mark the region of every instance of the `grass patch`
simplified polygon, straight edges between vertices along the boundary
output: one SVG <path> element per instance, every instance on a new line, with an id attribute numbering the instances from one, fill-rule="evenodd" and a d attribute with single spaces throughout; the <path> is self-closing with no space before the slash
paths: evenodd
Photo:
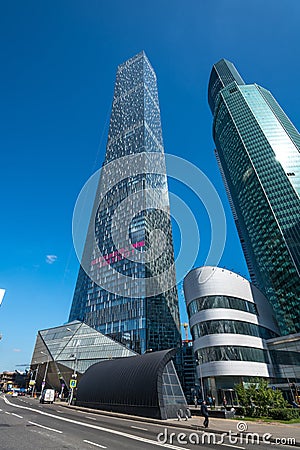
<path id="1" fill-rule="evenodd" d="M 299 423 L 300 425 L 300 418 L 296 418 L 288 420 L 280 420 L 274 419 L 267 417 L 259 417 L 259 418 L 243 416 L 242 420 L 245 421 L 254 422 L 261 423 L 259 422 L 270 423 L 274 423 L 291 424 L 295 424 Z M 236 417 L 232 418 L 235 420 L 241 420 L 241 417 L 234 416 Z"/>

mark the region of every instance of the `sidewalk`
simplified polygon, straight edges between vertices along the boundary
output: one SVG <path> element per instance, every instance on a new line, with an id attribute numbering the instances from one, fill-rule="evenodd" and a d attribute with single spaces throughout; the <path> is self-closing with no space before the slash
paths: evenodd
<path id="1" fill-rule="evenodd" d="M 201 416 L 194 416 L 186 421 L 184 420 L 179 421 L 176 419 L 160 420 L 111 412 L 74 406 L 70 406 L 64 402 L 56 402 L 63 406 L 69 408 L 101 414 L 114 417 L 124 418 L 137 421 L 151 423 L 168 426 L 172 426 L 189 429 L 192 431 L 200 431 L 220 434 L 225 433 L 228 435 L 240 436 L 242 433 L 244 437 L 249 433 L 257 433 L 262 438 L 265 434 L 267 441 L 278 444 L 288 444 L 288 439 L 294 439 L 295 441 L 290 445 L 300 447 L 300 424 L 293 424 L 273 423 L 245 421 L 243 419 L 237 420 L 228 419 L 210 418 L 208 430 L 203 427 L 203 422 L 204 418 Z"/>
<path id="2" fill-rule="evenodd" d="M 279 438 L 283 444 L 285 439 L 294 438 L 296 443 L 292 445 L 300 447 L 300 423 L 296 424 L 270 423 L 256 421 L 256 422 L 240 420 L 210 418 L 209 427 L 206 431 L 217 433 L 225 433 L 229 434 L 229 432 L 239 435 L 242 433 L 244 436 L 248 433 L 256 433 L 261 437 L 267 434 L 272 435 L 266 438 L 271 442 L 276 442 Z M 202 426 L 204 418 L 200 416 L 194 416 L 186 422 L 176 422 L 181 425 L 184 423 L 189 427 L 195 428 L 199 430 L 204 430 L 203 426 Z M 168 420 L 167 422 L 173 425 L 174 420 Z"/>

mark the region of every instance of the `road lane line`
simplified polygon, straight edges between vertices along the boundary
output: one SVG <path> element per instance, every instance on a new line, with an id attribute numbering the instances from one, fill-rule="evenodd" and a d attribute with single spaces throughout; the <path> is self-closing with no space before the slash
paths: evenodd
<path id="1" fill-rule="evenodd" d="M 19 418 L 23 419 L 23 417 L 15 413 L 12 413 L 10 414 Z"/>
<path id="2" fill-rule="evenodd" d="M 0 412 L 2 412 L 2 409 L 0 409 Z"/>
<path id="3" fill-rule="evenodd" d="M 97 420 L 97 418 L 86 416 L 84 416 L 90 420 Z"/>
<path id="4" fill-rule="evenodd" d="M 148 431 L 148 429 L 140 427 L 135 426 L 131 426 L 131 428 L 132 428 L 144 431 Z"/>
<path id="5" fill-rule="evenodd" d="M 92 442 L 87 440 L 83 440 L 83 442 L 88 443 L 88 444 L 96 446 L 102 448 L 106 449 L 108 447 Z"/>
<path id="6" fill-rule="evenodd" d="M 173 445 L 169 444 L 165 444 L 158 441 L 145 438 L 135 435 L 108 428 L 103 427 L 83 422 L 52 414 L 37 410 L 33 408 L 28 407 L 15 404 L 11 402 L 4 395 L 3 397 L 5 403 L 17 408 L 26 409 L 42 415 L 58 419 L 59 420 L 74 424 L 83 426 L 88 428 L 92 428 L 98 430 L 137 441 L 153 445 L 176 450 L 186 450 L 186 447 L 180 447 Z"/>
<path id="7" fill-rule="evenodd" d="M 42 425 L 34 422 L 28 421 L 28 423 L 29 423 L 36 426 L 52 431 L 59 433 L 63 433 L 62 431 L 48 427 Z"/>
<path id="8" fill-rule="evenodd" d="M 143 424 L 145 421 L 138 420 L 128 419 L 124 417 L 116 417 L 112 415 L 103 414 L 103 413 L 99 411 L 100 412 L 96 414 L 83 411 L 77 409 L 73 409 L 71 410 L 78 413 L 87 414 L 85 415 L 90 414 L 99 418 L 99 417 L 104 418 L 109 418 L 113 420 L 117 419 L 119 421 L 133 422 L 134 421 L 135 423 L 139 423 Z M 165 428 L 165 424 L 159 424 L 155 423 L 155 425 L 156 427 Z M 59 405 L 58 406 L 64 409 L 66 409 L 67 408 Z M 186 429 L 183 425 L 180 429 Z M 179 422 L 176 419 L 175 423 Z"/>
<path id="9" fill-rule="evenodd" d="M 5 415 L 6 414 L 10 415 L 12 413 L 8 412 L 5 411 Z"/>
<path id="10" fill-rule="evenodd" d="M 233 448 L 238 449 L 246 450 L 245 449 L 245 447 L 237 446 L 223 443 L 221 444 L 220 445 Z"/>

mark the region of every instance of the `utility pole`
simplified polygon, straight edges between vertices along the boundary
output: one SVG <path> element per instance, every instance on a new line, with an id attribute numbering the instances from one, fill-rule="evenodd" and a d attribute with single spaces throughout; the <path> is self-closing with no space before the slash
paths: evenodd
<path id="1" fill-rule="evenodd" d="M 202 370 L 201 365 L 203 360 L 202 356 L 198 356 L 199 359 L 197 360 L 199 367 L 200 380 L 201 388 L 202 397 L 202 401 L 205 400 L 204 391 L 203 383 Z"/>
<path id="2" fill-rule="evenodd" d="M 74 367 L 73 371 L 72 378 L 70 381 L 70 385 L 71 391 L 69 398 L 68 404 L 71 405 L 72 403 L 74 392 L 75 387 L 76 389 L 77 383 L 77 356 L 73 354 L 69 357 L 74 357 Z"/>
<path id="3" fill-rule="evenodd" d="M 49 363 L 50 357 L 49 359 L 49 354 L 44 353 L 46 352 L 41 351 L 40 353 L 42 353 L 42 354 L 47 356 L 47 361 L 45 370 L 42 384 L 41 395 L 43 391 L 46 383 L 46 379 L 48 370 Z"/>
<path id="4" fill-rule="evenodd" d="M 34 397 L 34 392 L 36 387 L 38 372 L 39 368 L 39 364 L 38 363 L 36 370 L 35 368 L 36 373 L 34 381 L 34 384 L 32 390 L 32 395 L 30 396 Z M 34 372 L 34 370 L 32 373 L 32 377 Z"/>

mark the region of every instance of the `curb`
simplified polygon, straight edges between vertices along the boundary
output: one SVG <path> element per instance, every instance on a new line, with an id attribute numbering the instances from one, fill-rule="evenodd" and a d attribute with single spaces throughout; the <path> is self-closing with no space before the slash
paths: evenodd
<path id="1" fill-rule="evenodd" d="M 208 430 L 203 429 L 204 427 L 200 425 L 190 424 L 189 425 L 188 420 L 182 420 L 175 422 L 171 422 L 168 420 L 161 420 L 150 418 L 145 418 L 145 417 L 129 415 L 107 411 L 100 410 L 91 408 L 87 408 L 74 405 L 69 405 L 64 402 L 54 402 L 58 405 L 68 408 L 92 413 L 112 417 L 117 417 L 135 421 L 144 422 L 161 425 L 167 428 L 168 426 L 188 429 L 200 432 L 212 433 L 217 434 L 225 434 L 227 437 L 231 432 L 222 430 L 209 428 Z M 271 438 L 267 441 L 270 443 L 280 445 L 285 445 L 278 443 L 277 438 Z M 248 433 L 241 433 L 237 432 L 233 435 L 238 438 L 245 435 Z M 295 444 L 292 444 L 293 447 L 300 447 L 300 439 L 298 442 L 296 439 Z M 262 442 L 261 438 L 261 434 L 258 433 L 260 438 L 259 442 Z"/>

